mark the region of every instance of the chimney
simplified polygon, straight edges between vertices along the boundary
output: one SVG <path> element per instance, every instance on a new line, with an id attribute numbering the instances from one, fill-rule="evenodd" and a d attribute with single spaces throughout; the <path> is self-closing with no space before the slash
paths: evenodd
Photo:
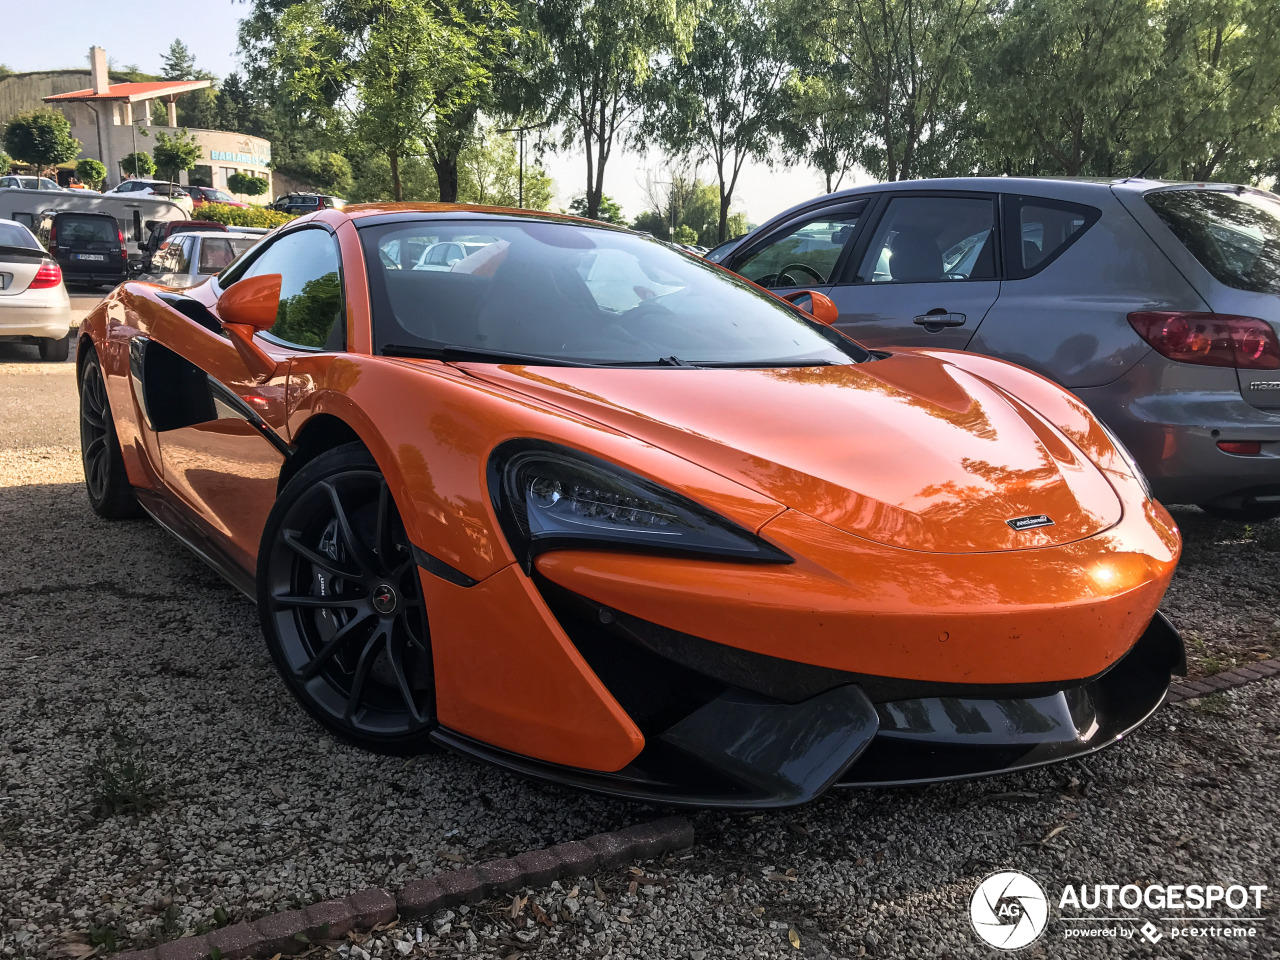
<path id="1" fill-rule="evenodd" d="M 95 94 L 106 93 L 110 82 L 108 74 L 108 68 L 106 51 L 98 46 L 92 46 L 90 50 L 90 59 L 92 83 L 92 89 Z"/>

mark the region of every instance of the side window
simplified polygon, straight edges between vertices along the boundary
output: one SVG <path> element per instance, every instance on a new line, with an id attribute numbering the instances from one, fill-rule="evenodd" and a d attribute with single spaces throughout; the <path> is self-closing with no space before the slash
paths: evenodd
<path id="1" fill-rule="evenodd" d="M 929 197 L 900 197 L 891 200 L 862 259 L 857 275 L 860 282 L 935 282 L 995 279 L 995 204 L 993 198 Z"/>
<path id="2" fill-rule="evenodd" d="M 152 271 L 159 273 L 164 273 L 173 272 L 171 266 L 172 259 L 171 252 L 173 245 L 170 241 L 164 241 L 155 252 L 152 259 Z"/>
<path id="3" fill-rule="evenodd" d="M 345 349 L 345 313 L 338 252 L 334 239 L 324 229 L 303 229 L 281 236 L 234 279 L 277 273 L 282 277 L 280 306 L 276 322 L 269 332 L 276 339 L 306 347 L 326 349 Z"/>
<path id="4" fill-rule="evenodd" d="M 825 212 L 787 227 L 784 232 L 771 238 L 768 245 L 752 254 L 736 266 L 735 272 L 764 287 L 778 287 L 824 285 L 833 281 L 833 274 L 841 253 L 854 234 L 859 219 L 866 205 L 865 201 L 852 208 L 844 208 L 843 213 Z"/>
<path id="5" fill-rule="evenodd" d="M 199 273 L 203 275 L 211 275 L 219 273 L 231 264 L 235 258 L 235 252 L 229 240 L 215 237 L 206 236 L 201 239 L 199 250 Z"/>
<path id="6" fill-rule="evenodd" d="M 189 235 L 182 235 L 171 246 L 174 263 L 172 272 L 183 274 L 192 272 L 191 267 L 191 249 L 195 238 Z"/>
<path id="7" fill-rule="evenodd" d="M 1006 275 L 1011 279 L 1022 279 L 1037 273 L 1063 252 L 1100 217 L 1101 211 L 1092 207 L 1060 201 L 1020 196 L 1006 197 L 1005 217 L 1006 251 Z"/>

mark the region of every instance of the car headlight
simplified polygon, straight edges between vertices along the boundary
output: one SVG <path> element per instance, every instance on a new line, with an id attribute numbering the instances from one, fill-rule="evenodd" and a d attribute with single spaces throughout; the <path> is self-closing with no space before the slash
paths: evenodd
<path id="1" fill-rule="evenodd" d="M 1149 482 L 1133 455 L 1125 445 L 1107 425 L 1099 419 L 1098 422 L 1115 448 L 1119 453 L 1141 486 L 1147 499 L 1152 499 L 1152 490 Z"/>
<path id="2" fill-rule="evenodd" d="M 685 497 L 644 478 L 585 453 L 541 441 L 507 441 L 494 450 L 489 462 L 489 486 L 495 509 L 511 545 L 528 570 L 536 554 L 556 548 L 586 547 L 691 554 L 744 562 L 791 563 L 793 559 L 754 534 Z"/>

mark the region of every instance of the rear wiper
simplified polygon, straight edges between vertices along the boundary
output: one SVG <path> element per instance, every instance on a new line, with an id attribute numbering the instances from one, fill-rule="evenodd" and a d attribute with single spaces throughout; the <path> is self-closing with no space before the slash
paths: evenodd
<path id="1" fill-rule="evenodd" d="M 382 353 L 387 356 L 438 360 L 446 362 L 467 362 L 512 363 L 536 365 L 576 367 L 599 367 L 605 365 L 554 357 L 492 350 L 458 345 L 442 344 L 427 346 L 392 345 L 383 346 Z"/>

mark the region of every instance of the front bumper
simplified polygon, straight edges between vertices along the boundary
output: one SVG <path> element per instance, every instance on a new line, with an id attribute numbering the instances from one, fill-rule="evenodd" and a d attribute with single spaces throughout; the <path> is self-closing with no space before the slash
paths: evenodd
<path id="1" fill-rule="evenodd" d="M 645 733 L 645 748 L 620 771 L 603 772 L 566 767 L 508 752 L 442 727 L 433 734 L 438 743 L 513 771 L 599 793 L 681 806 L 779 809 L 805 803 L 833 786 L 887 786 L 989 776 L 1083 756 L 1115 743 L 1147 719 L 1163 701 L 1172 674 L 1185 671 L 1185 655 L 1179 634 L 1159 612 L 1129 651 L 1101 675 L 1065 683 L 983 687 L 868 677 L 778 659 L 706 641 L 608 610 L 544 581 L 538 585 L 555 615 L 593 671 Z"/>

